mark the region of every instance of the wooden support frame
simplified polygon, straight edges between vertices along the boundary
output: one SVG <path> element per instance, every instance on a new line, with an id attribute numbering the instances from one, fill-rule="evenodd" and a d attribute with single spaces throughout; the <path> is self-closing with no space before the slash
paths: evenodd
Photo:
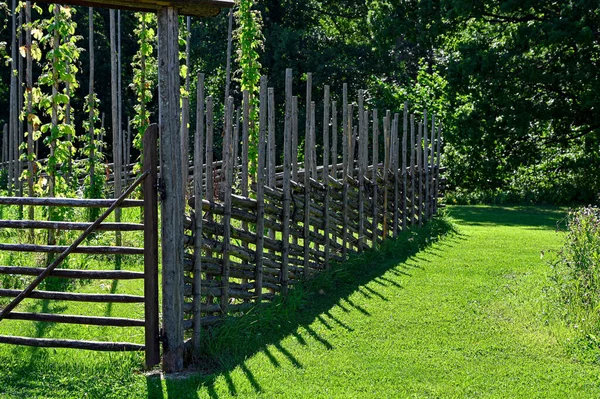
<path id="1" fill-rule="evenodd" d="M 200 17 L 206 17 L 215 16 L 219 14 L 221 8 L 231 8 L 235 5 L 233 0 L 61 0 L 57 1 L 47 0 L 39 0 L 42 2 L 81 6 L 108 8 L 139 11 L 156 12 L 163 8 L 174 8 L 179 14 Z"/>

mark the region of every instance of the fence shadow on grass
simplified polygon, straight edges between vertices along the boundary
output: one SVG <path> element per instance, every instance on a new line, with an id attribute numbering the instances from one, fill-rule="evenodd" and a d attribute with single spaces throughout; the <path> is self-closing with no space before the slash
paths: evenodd
<path id="1" fill-rule="evenodd" d="M 194 367 L 183 376 L 168 377 L 165 382 L 168 398 L 197 398 L 198 389 L 205 388 L 212 399 L 219 398 L 215 385 L 217 378 L 224 378 L 230 395 L 236 395 L 237 390 L 229 373 L 239 367 L 257 394 L 263 389 L 246 364 L 245 360 L 261 351 L 275 367 L 280 367 L 279 361 L 271 352 L 270 346 L 278 351 L 297 368 L 303 368 L 301 361 L 283 347 L 281 340 L 290 335 L 296 338 L 301 345 L 307 344 L 297 330 L 304 330 L 327 350 L 334 346 L 310 327 L 315 320 L 319 320 L 326 328 L 331 329 L 334 324 L 350 332 L 354 330 L 332 315 L 331 309 L 336 306 L 346 313 L 354 309 L 366 317 L 371 317 L 371 313 L 349 298 L 355 291 L 367 298 L 375 298 L 388 301 L 373 285 L 367 287 L 367 283 L 372 282 L 382 286 L 394 286 L 402 290 L 402 285 L 384 276 L 390 269 L 397 275 L 410 277 L 413 267 L 407 261 L 442 237 L 455 231 L 451 223 L 442 217 L 433 220 L 422 228 L 404 231 L 396 240 L 389 240 L 377 249 L 354 255 L 341 265 L 337 265 L 290 291 L 288 296 L 255 308 L 244 315 L 229 319 L 204 335 L 204 352 Z M 149 376 L 147 383 L 149 398 L 165 398 L 159 376 Z"/>

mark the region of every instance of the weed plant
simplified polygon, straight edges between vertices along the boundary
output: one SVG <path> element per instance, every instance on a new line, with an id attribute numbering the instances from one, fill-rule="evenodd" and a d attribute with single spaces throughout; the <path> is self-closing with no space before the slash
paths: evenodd
<path id="1" fill-rule="evenodd" d="M 577 342 L 579 349 L 591 348 L 600 356 L 600 228 L 600 208 L 594 207 L 584 207 L 569 212 L 567 219 L 568 231 L 564 244 L 551 263 L 552 269 L 552 276 L 551 296 L 557 304 L 556 309 L 567 324 L 580 332 Z"/>

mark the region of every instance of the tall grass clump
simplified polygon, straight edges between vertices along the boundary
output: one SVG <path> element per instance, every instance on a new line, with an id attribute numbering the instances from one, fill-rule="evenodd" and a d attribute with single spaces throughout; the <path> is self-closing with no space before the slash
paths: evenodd
<path id="1" fill-rule="evenodd" d="M 597 348 L 600 346 L 600 208 L 591 206 L 570 211 L 567 217 L 568 231 L 565 242 L 552 263 L 553 272 L 551 276 L 560 314 L 567 323 L 581 333 L 581 337 L 587 344 Z"/>

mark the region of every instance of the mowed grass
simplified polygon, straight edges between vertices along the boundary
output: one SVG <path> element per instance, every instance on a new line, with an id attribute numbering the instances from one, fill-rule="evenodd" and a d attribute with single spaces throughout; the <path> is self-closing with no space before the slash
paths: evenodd
<path id="1" fill-rule="evenodd" d="M 141 369 L 142 358 L 137 354 L 102 354 L 80 351 L 22 348 L 0 345 L 0 397 L 79 398 L 83 397 L 114 398 L 370 398 L 600 398 L 600 366 L 593 358 L 580 356 L 573 350 L 574 332 L 555 319 L 544 289 L 549 283 L 548 252 L 561 246 L 565 234 L 556 230 L 556 223 L 565 216 L 565 209 L 546 208 L 452 207 L 449 212 L 456 226 L 456 233 L 442 220 L 432 223 L 425 229 L 406 232 L 396 242 L 388 242 L 381 250 L 356 257 L 343 267 L 324 274 L 291 294 L 290 298 L 261 309 L 223 327 L 219 337 L 210 339 L 207 351 L 217 360 L 204 363 L 204 370 L 166 378 L 144 374 Z"/>

